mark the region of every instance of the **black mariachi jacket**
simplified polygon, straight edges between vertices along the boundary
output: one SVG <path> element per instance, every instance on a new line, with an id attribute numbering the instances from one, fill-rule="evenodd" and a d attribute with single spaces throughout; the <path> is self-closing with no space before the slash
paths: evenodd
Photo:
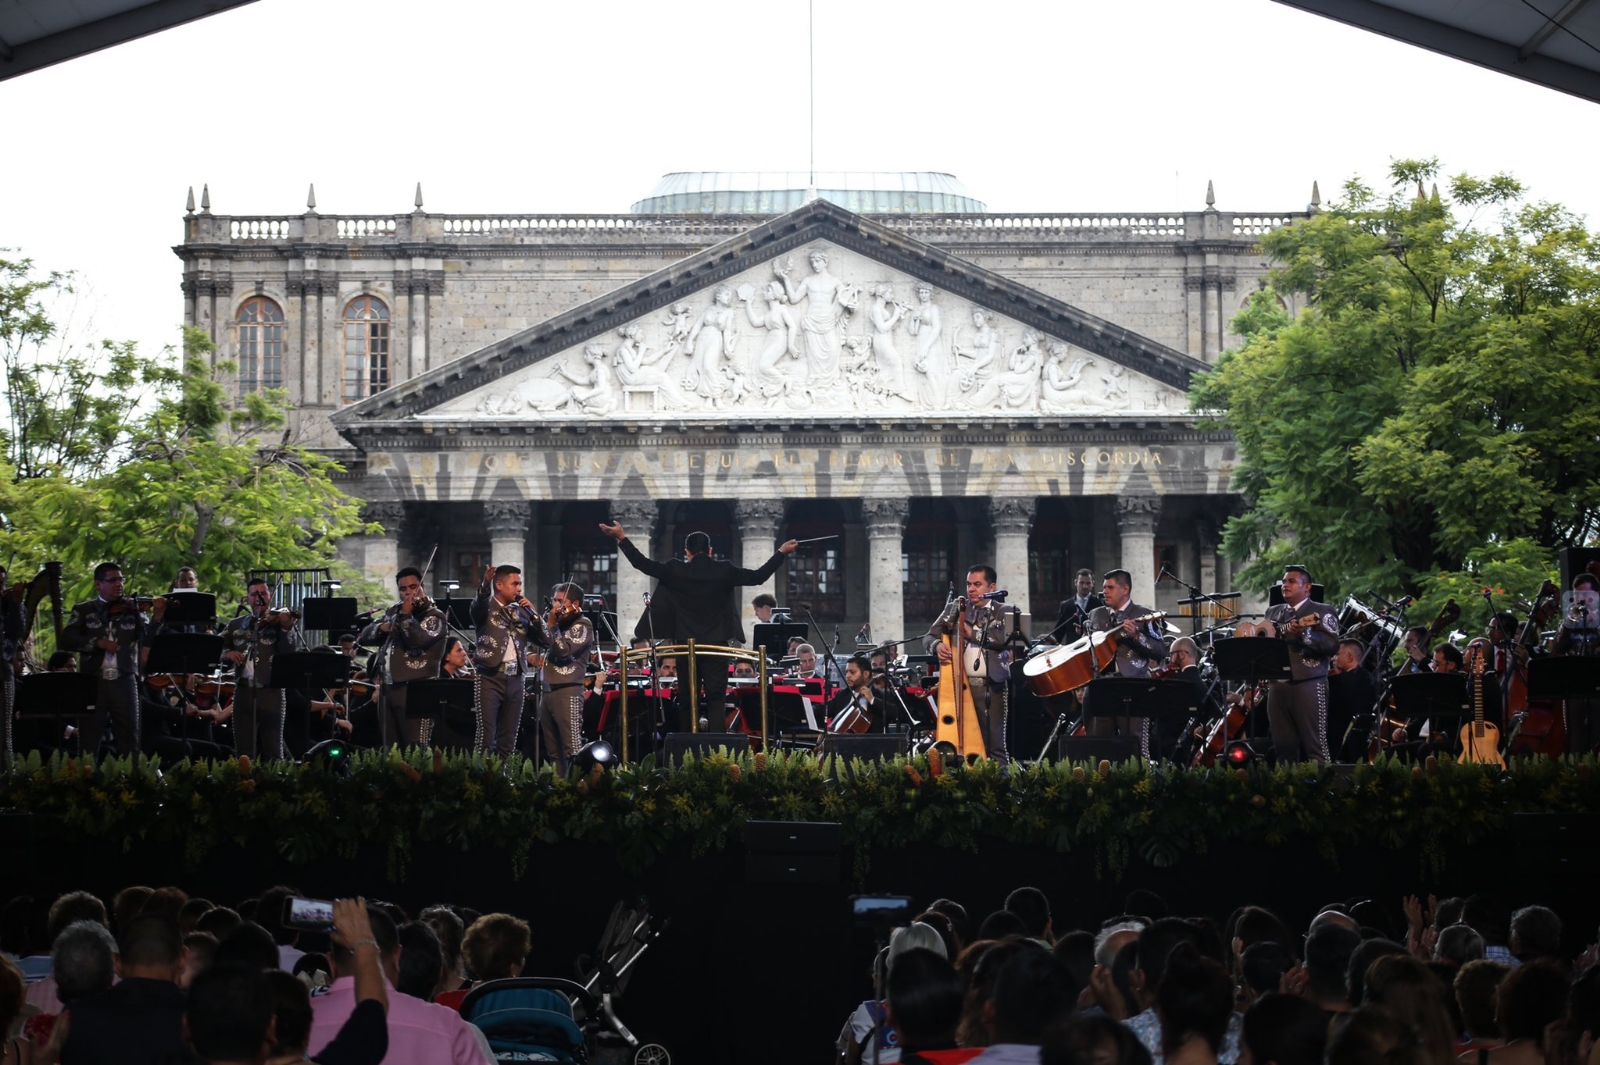
<path id="1" fill-rule="evenodd" d="M 112 639 L 117 642 L 116 662 L 122 677 L 133 677 L 138 669 L 137 653 L 146 633 L 147 623 L 142 613 L 135 608 L 131 600 L 126 601 L 127 607 L 114 615 L 110 611 L 111 604 L 98 598 L 75 605 L 62 631 L 61 648 L 79 653 L 79 673 L 100 675 L 105 656 L 110 653 L 94 647 L 95 640 Z"/>

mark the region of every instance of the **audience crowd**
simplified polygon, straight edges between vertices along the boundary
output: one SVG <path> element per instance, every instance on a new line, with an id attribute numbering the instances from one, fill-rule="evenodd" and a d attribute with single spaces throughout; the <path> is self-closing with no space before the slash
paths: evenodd
<path id="1" fill-rule="evenodd" d="M 1212 918 L 1175 915 L 1158 895 L 1135 890 L 1119 913 L 1090 927 L 1054 915 L 1044 892 L 1022 886 L 982 920 L 946 898 L 889 934 L 871 969 L 874 995 L 849 1013 L 838 1038 L 836 1061 L 914 1065 L 1160 1065 L 1450 1065 L 1600 1065 L 1600 970 L 1594 945 L 1575 958 L 1563 955 L 1562 919 L 1544 906 L 1508 909 L 1492 897 L 1407 899 L 1392 911 L 1370 900 L 1328 903 L 1301 932 L 1264 907 L 1243 905 L 1220 926 Z M 290 919 L 292 887 L 276 887 L 231 909 L 167 888 L 129 887 L 107 902 L 85 891 L 48 899 L 16 897 L 0 906 L 0 1065 L 205 1063 L 209 1065 L 481 1064 L 497 1060 L 482 1030 L 469 1021 L 473 1003 L 520 975 L 532 945 L 531 926 L 515 916 L 436 904 L 411 917 L 393 903 L 335 900 L 330 923 Z M 500 1047 L 502 1060 L 530 1060 Z"/>

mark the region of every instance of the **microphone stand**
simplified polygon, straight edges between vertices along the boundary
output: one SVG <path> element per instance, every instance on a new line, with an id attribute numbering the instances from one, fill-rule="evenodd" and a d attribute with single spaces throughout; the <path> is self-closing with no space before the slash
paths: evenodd
<path id="1" fill-rule="evenodd" d="M 1156 579 L 1157 584 L 1164 577 L 1169 577 L 1187 590 L 1191 598 L 1202 599 L 1215 605 L 1219 610 L 1219 617 L 1234 618 L 1238 616 L 1234 610 L 1215 595 L 1204 592 L 1196 586 L 1192 585 L 1163 565 Z M 1197 610 L 1191 617 L 1192 635 L 1200 635 L 1200 615 Z M 1208 643 L 1215 637 L 1208 635 Z M 1215 626 L 1210 630 L 1214 633 Z"/>
<path id="2" fill-rule="evenodd" d="M 645 607 L 644 615 L 649 636 L 648 645 L 652 698 L 654 706 L 651 731 L 652 747 L 657 747 L 657 736 L 664 736 L 666 730 L 657 655 L 657 641 L 653 626 L 653 601 L 651 592 L 644 592 Z M 697 713 L 697 709 L 690 709 L 690 713 Z M 628 681 L 624 672 L 623 683 Z"/>
<path id="3" fill-rule="evenodd" d="M 833 649 L 823 644 L 824 663 L 823 676 L 823 704 L 825 709 L 831 699 L 832 693 L 832 677 L 837 667 L 837 663 L 833 653 Z M 808 604 L 799 608 L 804 612 L 810 625 L 820 634 L 821 628 Z M 836 648 L 839 636 L 838 626 L 835 625 L 833 641 Z M 819 644 L 823 642 L 819 639 Z"/>

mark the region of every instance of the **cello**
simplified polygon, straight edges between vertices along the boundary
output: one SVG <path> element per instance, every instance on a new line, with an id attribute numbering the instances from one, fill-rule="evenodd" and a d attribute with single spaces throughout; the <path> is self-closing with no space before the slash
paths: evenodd
<path id="1" fill-rule="evenodd" d="M 1516 681 L 1525 668 L 1514 672 L 1511 689 L 1508 693 L 1504 720 L 1511 723 L 1506 752 L 1515 755 L 1542 754 L 1557 758 L 1566 751 L 1567 741 L 1564 708 L 1560 701 L 1528 699 L 1525 680 L 1520 684 Z M 1539 646 L 1542 630 L 1550 619 L 1551 611 L 1559 606 L 1561 597 L 1560 587 L 1547 579 L 1542 585 L 1516 642 L 1531 652 Z M 1508 658 L 1514 654 L 1514 650 L 1507 648 Z"/>
<path id="2" fill-rule="evenodd" d="M 988 754 L 965 674 L 968 647 L 961 631 L 968 602 L 965 598 L 960 598 L 953 632 L 941 635 L 941 642 L 951 650 L 951 659 L 940 666 L 937 699 L 938 710 L 935 728 L 935 745 L 947 749 L 953 749 L 968 765 Z"/>

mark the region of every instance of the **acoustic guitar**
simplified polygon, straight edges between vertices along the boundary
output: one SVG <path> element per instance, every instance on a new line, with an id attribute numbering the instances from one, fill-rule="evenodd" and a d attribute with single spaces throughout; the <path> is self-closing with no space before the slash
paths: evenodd
<path id="1" fill-rule="evenodd" d="M 1465 762 L 1496 765 L 1504 769 L 1506 764 L 1499 750 L 1500 740 L 1499 728 L 1484 720 L 1483 697 L 1484 674 L 1487 654 L 1479 653 L 1474 656 L 1469 678 L 1473 696 L 1473 721 L 1461 727 L 1460 738 L 1462 751 L 1461 761 Z"/>

